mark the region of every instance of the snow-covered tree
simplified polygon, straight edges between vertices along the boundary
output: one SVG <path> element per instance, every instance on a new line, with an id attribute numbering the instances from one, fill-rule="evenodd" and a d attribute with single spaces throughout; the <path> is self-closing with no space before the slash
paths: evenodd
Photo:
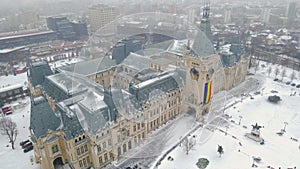
<path id="1" fill-rule="evenodd" d="M 193 137 L 189 137 L 191 138 L 185 138 L 182 143 L 185 153 L 188 155 L 189 152 L 193 149 L 196 144 L 196 139 Z"/>
<path id="2" fill-rule="evenodd" d="M 282 81 L 285 76 L 286 78 L 286 69 L 282 69 L 284 70 L 281 72 L 281 79 Z"/>
<path id="3" fill-rule="evenodd" d="M 293 71 L 291 75 L 290 74 L 290 78 L 291 82 L 294 80 L 296 75 L 294 71 Z"/>
<path id="4" fill-rule="evenodd" d="M 272 67 L 270 65 L 267 71 L 269 77 L 272 72 Z"/>
<path id="5" fill-rule="evenodd" d="M 278 75 L 279 75 L 280 71 L 278 67 L 276 67 L 274 72 L 275 76 L 276 79 Z"/>
<path id="6" fill-rule="evenodd" d="M 218 151 L 220 158 L 221 156 L 224 152 L 223 147 L 219 145 L 218 146 L 217 153 Z"/>
<path id="7" fill-rule="evenodd" d="M 18 132 L 16 123 L 11 120 L 11 118 L 6 117 L 2 117 L 0 120 L 0 130 L 2 135 L 4 135 L 8 136 L 9 140 L 10 144 L 11 142 L 12 149 L 16 149 L 14 147 L 14 145 Z"/>

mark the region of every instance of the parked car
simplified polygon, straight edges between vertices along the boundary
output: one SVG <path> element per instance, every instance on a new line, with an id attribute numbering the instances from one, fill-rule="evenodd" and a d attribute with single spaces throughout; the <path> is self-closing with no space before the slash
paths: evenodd
<path id="1" fill-rule="evenodd" d="M 274 81 L 278 81 L 280 79 L 275 78 L 277 79 L 274 79 Z"/>
<path id="2" fill-rule="evenodd" d="M 296 88 L 300 88 L 300 84 L 299 83 L 296 87 Z"/>
<path id="3" fill-rule="evenodd" d="M 279 92 L 275 90 L 271 90 L 271 93 L 277 93 Z"/>
<path id="4" fill-rule="evenodd" d="M 12 110 L 11 106 L 3 106 L 1 109 L 3 113 L 3 114 L 7 115 L 12 114 Z"/>
<path id="5" fill-rule="evenodd" d="M 297 85 L 294 83 L 292 83 L 291 86 L 293 86 L 293 87 Z"/>
<path id="6" fill-rule="evenodd" d="M 286 85 L 290 85 L 292 83 L 290 82 L 286 82 Z"/>
<path id="7" fill-rule="evenodd" d="M 29 142 L 30 142 L 28 138 L 27 140 L 20 142 L 20 146 L 22 146 L 28 143 Z"/>
<path id="8" fill-rule="evenodd" d="M 33 149 L 33 145 L 31 145 L 23 149 L 23 152 L 26 153 L 32 150 Z"/>
<path id="9" fill-rule="evenodd" d="M 32 146 L 32 142 L 28 142 L 27 144 L 22 145 L 22 149 L 29 147 L 27 146 Z"/>

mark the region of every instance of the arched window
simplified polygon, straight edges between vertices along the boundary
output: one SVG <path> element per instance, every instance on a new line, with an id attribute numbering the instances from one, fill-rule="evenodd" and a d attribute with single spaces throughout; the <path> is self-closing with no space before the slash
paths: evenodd
<path id="1" fill-rule="evenodd" d="M 118 147 L 118 156 L 122 155 L 121 154 L 121 147 Z"/>
<path id="2" fill-rule="evenodd" d="M 131 141 L 129 141 L 128 144 L 128 149 L 130 150 L 132 147 Z"/>
<path id="3" fill-rule="evenodd" d="M 127 143 L 123 144 L 123 152 L 125 153 L 127 151 L 126 144 Z"/>

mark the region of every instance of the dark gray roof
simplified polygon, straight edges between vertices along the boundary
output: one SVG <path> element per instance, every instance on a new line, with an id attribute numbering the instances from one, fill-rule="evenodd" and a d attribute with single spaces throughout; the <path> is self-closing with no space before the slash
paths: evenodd
<path id="1" fill-rule="evenodd" d="M 62 129 L 67 133 L 67 139 L 72 138 L 80 134 L 84 131 L 92 135 L 93 135 L 102 130 L 111 122 L 115 120 L 117 115 L 114 106 L 111 102 L 114 102 L 108 97 L 107 93 L 103 93 L 102 91 L 94 91 L 90 90 L 82 94 L 63 101 L 58 104 L 59 109 L 58 109 L 61 114 L 62 118 L 63 125 Z"/>
<path id="2" fill-rule="evenodd" d="M 96 59 L 85 61 L 76 63 L 71 65 L 65 66 L 58 68 L 60 72 L 61 71 L 66 71 L 71 72 L 82 75 L 87 76 L 97 73 L 110 68 L 116 65 L 116 64 L 115 60 L 113 60 L 107 57 L 102 57 Z"/>
<path id="3" fill-rule="evenodd" d="M 45 77 L 50 75 L 53 74 L 53 73 L 50 68 L 50 67 L 46 61 L 39 61 L 41 62 L 36 62 L 31 64 L 29 70 L 29 74 L 28 74 L 30 81 L 34 87 L 38 85 L 41 85 L 44 81 Z"/>
<path id="4" fill-rule="evenodd" d="M 60 119 L 55 114 L 52 110 L 49 104 L 44 97 L 40 96 L 41 97 L 33 98 L 32 101 L 31 108 L 30 125 L 30 129 L 32 129 L 34 134 L 34 136 L 32 139 L 33 141 L 38 138 L 40 138 L 46 136 L 46 135 L 49 129 L 50 130 L 54 131 L 59 127 L 60 123 Z"/>
<path id="5" fill-rule="evenodd" d="M 176 69 L 169 72 L 165 72 L 151 79 L 145 81 L 138 84 L 133 84 L 135 85 L 130 86 L 129 91 L 134 97 L 134 98 L 138 104 L 139 103 L 149 100 L 151 97 L 155 97 L 156 95 L 160 95 L 172 90 L 183 87 L 185 83 L 185 71 L 181 69 Z"/>
<path id="6" fill-rule="evenodd" d="M 92 81 L 86 77 L 82 75 L 71 72 L 69 72 L 65 71 L 65 72 L 58 73 L 54 75 L 46 77 L 44 85 L 44 89 L 48 95 L 49 95 L 58 102 L 63 101 L 63 100 L 80 94 L 88 90 L 89 89 L 96 89 L 102 91 L 104 91 L 103 87 L 96 83 Z"/>
<path id="7" fill-rule="evenodd" d="M 162 58 L 156 58 L 152 60 L 152 63 L 163 66 L 166 65 L 174 63 L 175 61 L 171 59 L 160 57 Z"/>
<path id="8" fill-rule="evenodd" d="M 65 132 L 66 136 L 66 139 L 69 140 L 75 137 L 84 133 L 84 131 L 77 117 L 78 116 L 71 116 L 68 114 L 66 113 L 68 112 L 66 108 L 58 104 L 57 107 L 57 111 L 60 113 L 61 117 L 61 124 L 60 129 L 61 129 Z"/>
<path id="9" fill-rule="evenodd" d="M 150 56 L 157 55 L 161 53 L 165 52 L 165 49 L 157 48 L 148 48 L 135 52 L 136 54 L 146 56 Z"/>
<path id="10" fill-rule="evenodd" d="M 167 50 L 169 46 L 173 43 L 173 39 L 171 40 L 169 40 L 158 43 L 156 43 L 148 45 L 145 46 L 146 50 L 148 48 L 156 49 L 161 49 L 163 51 Z M 160 50 L 156 50 L 158 51 Z"/>
<path id="11" fill-rule="evenodd" d="M 130 53 L 128 56 L 121 64 L 135 69 L 139 71 L 140 70 L 146 69 L 149 68 L 150 58 L 146 56 L 139 55 L 134 53 Z"/>
<path id="12" fill-rule="evenodd" d="M 206 57 L 215 54 L 215 51 L 213 46 L 211 42 L 202 31 L 198 31 L 196 37 L 192 46 L 192 51 L 199 57 Z"/>

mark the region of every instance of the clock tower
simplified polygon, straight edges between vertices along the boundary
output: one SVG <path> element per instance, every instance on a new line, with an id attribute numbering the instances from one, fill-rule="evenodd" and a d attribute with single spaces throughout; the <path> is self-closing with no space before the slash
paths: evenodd
<path id="1" fill-rule="evenodd" d="M 215 71 L 214 69 L 216 64 L 214 63 L 216 59 L 214 58 L 218 58 L 216 54 L 206 57 L 199 57 L 195 55 L 191 54 L 191 52 L 187 50 L 184 57 L 185 58 L 186 76 L 186 84 L 184 90 L 184 97 L 187 107 L 192 108 L 196 111 L 196 118 L 197 120 L 201 119 L 202 115 L 211 112 L 211 101 L 213 93 L 213 78 Z"/>

